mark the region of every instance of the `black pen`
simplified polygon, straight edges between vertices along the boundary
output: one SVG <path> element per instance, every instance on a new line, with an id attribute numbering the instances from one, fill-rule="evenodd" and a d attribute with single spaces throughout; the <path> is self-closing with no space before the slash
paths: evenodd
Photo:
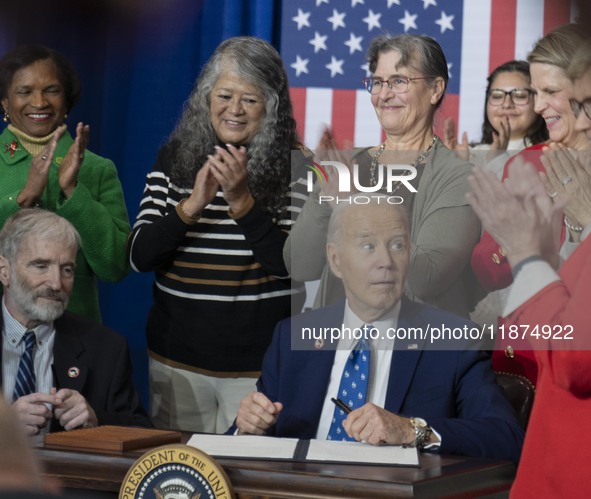
<path id="1" fill-rule="evenodd" d="M 338 407 L 346 414 L 349 414 L 352 410 L 349 406 L 339 399 L 331 398 L 331 401 Z"/>

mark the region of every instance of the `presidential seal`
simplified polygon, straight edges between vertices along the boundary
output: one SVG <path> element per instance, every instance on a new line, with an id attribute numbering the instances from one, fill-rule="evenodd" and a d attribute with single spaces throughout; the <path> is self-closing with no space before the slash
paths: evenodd
<path id="1" fill-rule="evenodd" d="M 151 450 L 139 458 L 128 471 L 122 484 L 119 494 L 119 499 L 234 499 L 235 496 L 228 478 L 221 466 L 212 458 L 200 450 L 186 445 L 174 444 L 159 447 Z"/>

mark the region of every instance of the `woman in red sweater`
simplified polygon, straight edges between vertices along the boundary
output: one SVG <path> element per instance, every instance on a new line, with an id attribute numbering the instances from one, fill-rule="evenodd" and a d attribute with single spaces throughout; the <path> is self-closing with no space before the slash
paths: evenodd
<path id="1" fill-rule="evenodd" d="M 566 213 L 574 223 L 584 228 L 581 234 L 582 242 L 557 273 L 553 267 L 558 260 L 556 251 L 549 251 L 556 243 L 562 217 L 561 208 L 565 202 L 560 191 L 553 205 L 547 194 L 547 190 L 531 166 L 516 165 L 509 170 L 510 190 L 498 183 L 491 173 L 476 171 L 471 183 L 474 193 L 469 200 L 484 225 L 507 248 L 507 257 L 515 278 L 505 311 L 505 328 L 551 329 L 554 337 L 550 339 L 530 335 L 530 342 L 539 367 L 537 392 L 515 481 L 511 491 L 511 499 L 558 497 L 573 499 L 589 497 L 589 488 L 585 479 L 591 436 L 591 310 L 588 303 L 591 290 L 591 236 L 591 206 L 585 204 L 581 209 L 573 210 L 570 201 L 566 206 Z M 568 73 L 575 79 L 572 106 L 577 118 L 574 126 L 591 140 L 591 42 L 587 41 L 574 58 Z M 591 182 L 591 160 L 575 160 L 566 154 L 557 154 L 562 175 L 570 176 L 587 185 Z"/>
<path id="2" fill-rule="evenodd" d="M 590 143 L 584 133 L 575 129 L 576 120 L 569 102 L 572 90 L 572 82 L 567 73 L 568 67 L 575 53 L 587 35 L 580 25 L 570 24 L 559 27 L 539 40 L 528 57 L 532 84 L 535 94 L 535 105 L 534 110 L 545 119 L 551 142 L 561 144 L 569 149 L 581 150 L 589 148 Z M 494 239 L 489 233 L 485 232 L 474 250 L 471 261 L 473 270 L 482 286 L 489 291 L 505 288 L 511 284 L 513 279 L 505 248 Z M 497 334 L 497 340 L 493 354 L 493 365 L 496 371 L 505 371 L 525 375 L 535 384 L 537 377 L 537 364 L 530 350 L 517 350 L 514 342 Z M 539 172 L 546 171 L 541 159 L 543 148 L 548 144 L 538 144 L 527 148 L 509 160 L 505 166 L 503 177 L 505 179 L 510 166 L 515 161 L 525 161 L 534 165 Z M 566 228 L 563 232 L 561 255 L 564 259 L 571 253 L 578 242 L 581 229 L 566 219 Z M 576 203 L 578 199 L 572 199 L 571 203 Z"/>

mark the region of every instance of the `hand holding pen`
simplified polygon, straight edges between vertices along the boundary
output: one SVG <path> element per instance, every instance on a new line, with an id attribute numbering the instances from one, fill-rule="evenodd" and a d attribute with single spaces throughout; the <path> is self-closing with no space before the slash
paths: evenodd
<path id="1" fill-rule="evenodd" d="M 332 396 L 331 400 L 334 404 L 346 414 L 349 414 L 352 410 L 351 408 L 340 399 L 336 399 Z"/>

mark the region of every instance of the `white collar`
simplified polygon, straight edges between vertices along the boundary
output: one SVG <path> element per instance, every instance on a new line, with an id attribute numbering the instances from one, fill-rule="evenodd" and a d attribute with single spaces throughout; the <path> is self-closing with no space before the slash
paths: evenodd
<path id="1" fill-rule="evenodd" d="M 369 342 L 377 349 L 390 349 L 393 345 L 393 340 L 387 338 L 385 334 L 389 329 L 396 329 L 401 307 L 401 299 L 388 312 L 379 319 L 369 324 L 380 332 L 380 338 Z M 361 330 L 366 323 L 361 320 L 351 309 L 348 300 L 346 300 L 343 319 L 343 327 L 347 332 L 351 330 L 351 335 L 345 334 L 340 339 L 337 348 L 340 349 L 351 350 L 359 340 L 353 336 L 354 329 Z"/>

